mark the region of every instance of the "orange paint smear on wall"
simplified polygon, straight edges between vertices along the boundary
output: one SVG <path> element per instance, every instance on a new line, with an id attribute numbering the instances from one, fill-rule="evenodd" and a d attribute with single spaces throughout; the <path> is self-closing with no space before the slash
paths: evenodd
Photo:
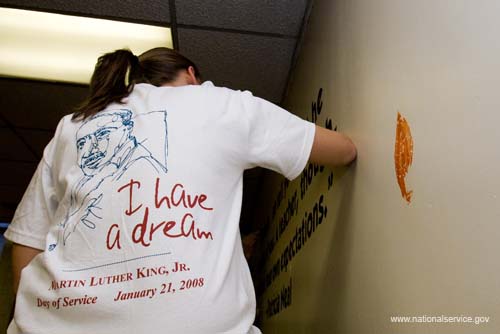
<path id="1" fill-rule="evenodd" d="M 413 141 L 409 125 L 405 118 L 398 112 L 397 117 L 396 137 L 394 154 L 396 177 L 397 175 L 397 181 L 400 188 L 402 197 L 410 204 L 413 191 L 408 190 L 405 182 L 405 178 L 412 163 L 413 157 Z"/>

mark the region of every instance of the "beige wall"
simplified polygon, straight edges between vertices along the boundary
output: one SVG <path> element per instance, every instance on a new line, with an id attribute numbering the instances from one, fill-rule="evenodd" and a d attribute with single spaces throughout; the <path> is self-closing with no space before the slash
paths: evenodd
<path id="1" fill-rule="evenodd" d="M 286 107 L 301 116 L 311 118 L 311 107 L 321 87 L 323 105 L 316 123 L 324 125 L 328 118 L 358 144 L 358 162 L 347 170 L 335 170 L 332 188 L 327 187 L 330 170 L 326 169 L 313 178 L 304 198 L 300 198 L 301 178 L 287 185 L 284 200 L 279 200 L 280 178 L 270 177 L 262 197 L 260 221 L 271 220 L 266 245 L 277 242 L 266 262 L 266 274 L 279 261 L 289 241 L 294 241 L 296 229 L 321 196 L 327 215 L 287 265 L 277 267 L 276 276 L 260 297 L 260 310 L 263 333 L 500 333 L 500 179 L 498 175 L 500 160 L 500 1 L 494 0 L 316 0 Z M 398 111 L 407 119 L 412 131 L 414 146 L 413 164 L 406 179 L 413 196 L 410 205 L 402 198 L 395 175 L 394 158 L 396 119 Z M 392 324 L 389 316 L 419 316 L 489 317 L 488 324 L 438 323 Z M 280 217 L 287 216 L 288 202 L 293 215 L 283 232 L 276 233 Z M 274 216 L 272 206 L 279 204 Z M 292 199 L 297 190 L 297 201 Z"/>

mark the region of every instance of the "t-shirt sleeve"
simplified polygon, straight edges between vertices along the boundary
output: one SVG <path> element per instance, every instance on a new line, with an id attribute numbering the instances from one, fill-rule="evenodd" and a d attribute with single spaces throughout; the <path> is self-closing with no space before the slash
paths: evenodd
<path id="1" fill-rule="evenodd" d="M 273 170 L 292 180 L 300 174 L 306 165 L 310 155 L 314 139 L 315 131 L 315 125 L 296 116 L 284 109 L 263 99 L 253 96 L 249 91 L 240 93 L 243 103 L 243 107 L 248 120 L 248 141 L 247 161 L 250 167 L 259 166 Z"/>
<path id="2" fill-rule="evenodd" d="M 57 206 L 57 202 L 55 199 L 55 192 L 53 191 L 51 169 L 43 158 L 38 166 L 20 203 L 17 208 L 12 221 L 4 235 L 6 239 L 19 244 L 43 250 L 45 249 L 45 239 L 47 234 Z"/>

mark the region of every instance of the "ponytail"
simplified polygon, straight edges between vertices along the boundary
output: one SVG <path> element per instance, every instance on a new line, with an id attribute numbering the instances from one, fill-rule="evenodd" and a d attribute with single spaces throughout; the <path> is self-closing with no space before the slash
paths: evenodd
<path id="1" fill-rule="evenodd" d="M 147 51 L 138 57 L 133 54 L 130 50 L 124 49 L 117 50 L 113 52 L 105 54 L 98 58 L 90 83 L 90 89 L 88 98 L 79 106 L 75 110 L 72 120 L 85 119 L 97 113 L 105 108 L 111 103 L 121 103 L 123 99 L 131 93 L 135 83 L 149 83 L 156 86 L 160 86 L 171 81 L 175 80 L 180 70 L 187 69 L 191 66 L 195 69 L 195 75 L 200 78 L 198 69 L 194 63 L 176 51 L 168 48 L 160 47 Z"/>
<path id="2" fill-rule="evenodd" d="M 109 104 L 115 102 L 121 102 L 121 100 L 129 95 L 133 87 L 133 82 L 125 82 L 130 80 L 126 77 L 131 77 L 131 71 L 137 72 L 139 65 L 138 58 L 129 50 L 121 49 L 113 52 L 105 54 L 99 57 L 90 81 L 89 94 L 88 98 L 79 106 L 74 110 L 73 119 L 83 118 L 84 119 L 93 115 L 102 110 Z"/>

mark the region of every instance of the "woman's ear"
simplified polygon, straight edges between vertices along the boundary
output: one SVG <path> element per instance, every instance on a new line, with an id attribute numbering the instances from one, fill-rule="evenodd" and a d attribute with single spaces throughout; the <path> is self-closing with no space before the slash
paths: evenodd
<path id="1" fill-rule="evenodd" d="M 189 78 L 189 84 L 194 85 L 199 85 L 200 83 L 200 82 L 196 75 L 196 71 L 193 66 L 189 66 L 187 70 L 187 71 Z"/>

